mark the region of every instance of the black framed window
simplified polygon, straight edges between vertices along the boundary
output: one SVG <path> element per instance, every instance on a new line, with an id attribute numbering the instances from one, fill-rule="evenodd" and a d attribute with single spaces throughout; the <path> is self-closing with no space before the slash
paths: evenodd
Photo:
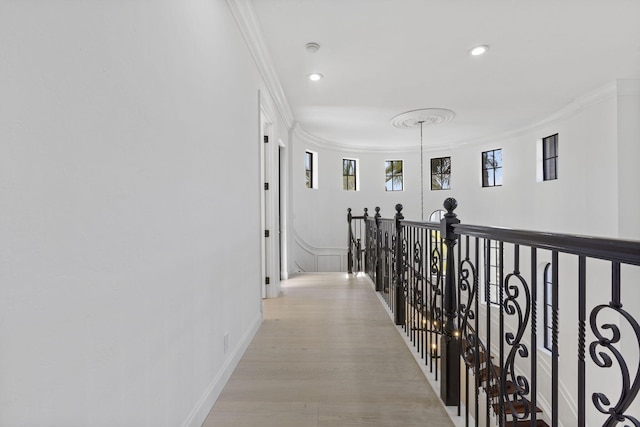
<path id="1" fill-rule="evenodd" d="M 314 161 L 312 152 L 306 151 L 305 154 L 305 170 L 306 188 L 314 188 L 313 175 L 313 161 Z"/>
<path id="2" fill-rule="evenodd" d="M 355 191 L 357 187 L 356 176 L 356 160 L 352 159 L 343 159 L 343 189 L 350 191 Z"/>
<path id="3" fill-rule="evenodd" d="M 556 134 L 542 139 L 543 163 L 543 181 L 554 180 L 558 178 L 558 134 Z"/>
<path id="4" fill-rule="evenodd" d="M 444 190 L 451 189 L 451 157 L 443 157 L 439 158 L 431 158 L 431 190 Z"/>
<path id="5" fill-rule="evenodd" d="M 487 187 L 502 186 L 502 149 L 495 149 L 488 151 L 482 153 L 482 186 Z"/>
<path id="6" fill-rule="evenodd" d="M 485 263 L 487 269 L 486 274 L 487 288 L 485 292 L 485 302 L 489 302 L 493 304 L 499 304 L 499 287 L 501 283 L 500 254 L 500 242 L 496 241 L 485 241 L 485 252 L 487 260 Z"/>
<path id="7" fill-rule="evenodd" d="M 389 160 L 385 162 L 385 191 L 403 191 L 403 160 Z"/>
<path id="8" fill-rule="evenodd" d="M 543 275 L 544 279 L 544 303 L 543 307 L 544 321 L 544 348 L 552 352 L 552 290 L 553 283 L 552 276 L 552 266 L 550 262 L 545 266 Z"/>

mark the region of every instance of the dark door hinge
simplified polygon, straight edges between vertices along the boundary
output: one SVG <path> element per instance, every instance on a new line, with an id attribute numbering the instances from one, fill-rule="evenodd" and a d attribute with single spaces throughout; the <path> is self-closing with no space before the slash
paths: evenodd
<path id="1" fill-rule="evenodd" d="M 270 284 L 270 277 L 266 277 L 265 280 L 265 284 L 268 285 Z"/>
<path id="2" fill-rule="evenodd" d="M 270 233 L 269 234 L 269 230 L 265 230 L 264 235 L 266 236 L 264 237 L 269 237 Z"/>
<path id="3" fill-rule="evenodd" d="M 264 184 L 264 190 L 269 190 L 269 184 L 270 183 L 266 182 Z"/>
<path id="4" fill-rule="evenodd" d="M 269 138 L 268 135 L 264 135 L 264 143 L 268 143 L 269 142 Z"/>

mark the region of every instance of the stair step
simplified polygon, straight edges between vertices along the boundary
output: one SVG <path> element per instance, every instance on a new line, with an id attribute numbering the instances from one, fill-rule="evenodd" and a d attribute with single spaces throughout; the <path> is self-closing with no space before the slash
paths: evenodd
<path id="1" fill-rule="evenodd" d="M 516 426 L 520 427 L 524 427 L 531 426 L 531 420 L 522 420 L 516 422 Z M 537 427 L 549 427 L 549 426 L 545 421 L 537 419 L 534 426 Z"/>
<path id="2" fill-rule="evenodd" d="M 513 408 L 507 403 L 505 403 L 505 410 L 507 415 L 514 415 L 514 409 L 516 414 L 523 414 L 525 411 L 525 406 L 524 402 L 519 401 L 512 404 Z M 495 413 L 499 413 L 500 409 L 499 403 L 493 404 L 493 409 Z M 542 412 L 541 408 L 536 408 L 536 412 Z"/>
<path id="3" fill-rule="evenodd" d="M 480 353 L 479 354 L 479 363 L 481 364 L 486 362 L 487 358 L 487 357 L 486 353 L 482 352 Z M 465 357 L 466 361 L 470 364 L 474 363 L 474 355 L 472 354 L 470 354 Z M 489 357 L 492 359 L 495 357 L 491 356 Z"/>
<path id="4" fill-rule="evenodd" d="M 490 369 L 490 367 L 486 367 L 480 370 L 479 375 L 480 381 L 483 382 L 487 381 L 487 379 L 488 375 L 491 375 L 491 379 L 493 380 L 497 380 L 500 378 L 501 374 L 501 370 L 500 368 L 496 366 L 495 371 Z M 489 373 L 490 370 L 490 374 Z"/>
<path id="5" fill-rule="evenodd" d="M 500 386 L 499 384 L 495 384 L 487 388 L 485 388 L 485 392 L 491 397 L 495 397 L 501 394 L 500 391 Z M 516 392 L 517 389 L 515 385 L 512 381 L 507 381 L 506 384 L 506 390 L 507 394 L 511 394 Z"/>

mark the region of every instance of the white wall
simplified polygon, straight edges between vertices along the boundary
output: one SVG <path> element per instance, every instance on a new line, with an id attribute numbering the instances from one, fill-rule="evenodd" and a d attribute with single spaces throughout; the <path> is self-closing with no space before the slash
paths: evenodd
<path id="1" fill-rule="evenodd" d="M 638 188 L 638 182 L 640 182 L 640 169 L 637 164 L 640 157 L 640 80 L 619 80 L 617 87 L 617 104 L 618 114 L 617 118 L 618 144 L 618 174 L 619 196 L 619 233 L 621 237 L 640 240 L 640 223 L 637 219 L 640 208 L 640 200 Z"/>
<path id="2" fill-rule="evenodd" d="M 258 90 L 264 86 L 226 3 L 220 0 L 103 2 L 78 0 L 61 2 L 0 2 L 0 379 L 0 425 L 13 427 L 41 425 L 88 426 L 199 426 L 242 350 L 261 321 Z M 225 333 L 230 338 L 226 354 L 223 342 Z"/>
<path id="3" fill-rule="evenodd" d="M 581 98 L 538 125 L 500 137 L 452 148 L 430 148 L 439 145 L 425 134 L 424 171 L 425 182 L 424 201 L 425 219 L 434 210 L 441 209 L 443 200 L 448 197 L 455 197 L 459 201 L 458 216 L 465 223 L 501 226 L 555 232 L 614 237 L 638 236 L 633 225 L 623 226 L 618 221 L 635 224 L 631 219 L 640 206 L 640 195 L 632 189 L 639 175 L 633 164 L 638 146 L 638 94 L 627 89 L 624 97 L 618 96 L 617 84 L 612 84 Z M 419 145 L 412 151 L 354 151 L 333 143 L 323 143 L 299 130 L 293 134 L 292 185 L 294 210 L 293 226 L 297 239 L 297 252 L 292 248 L 292 270 L 296 265 L 313 270 L 310 252 L 331 249 L 332 253 L 346 253 L 346 209 L 352 207 L 354 215 L 359 215 L 366 206 L 372 216 L 375 205 L 380 206 L 383 217 L 393 217 L 395 203 L 403 203 L 405 219 L 420 219 L 420 156 Z M 536 145 L 539 139 L 559 132 L 559 180 L 536 182 Z M 481 188 L 481 152 L 502 147 L 503 155 L 503 187 Z M 430 158 L 452 156 L 452 190 L 430 191 Z M 384 160 L 404 159 L 405 192 L 385 192 L 384 187 Z M 350 192 L 342 190 L 341 158 L 358 158 L 360 167 L 360 191 Z M 318 151 L 319 173 L 319 189 L 304 188 L 304 149 Z M 618 142 L 618 131 L 627 135 Z M 626 108 L 619 114 L 622 103 Z M 624 195 L 618 190 L 625 187 Z"/>
<path id="4" fill-rule="evenodd" d="M 640 181 L 640 169 L 637 164 L 640 157 L 640 80 L 620 80 L 617 85 L 618 93 L 618 164 L 619 206 L 618 212 L 619 222 L 619 235 L 627 239 L 640 240 L 640 224 L 638 220 L 638 212 L 640 212 L 640 201 L 638 185 Z M 625 289 L 622 294 L 623 308 L 634 314 L 636 320 L 639 318 L 637 304 L 639 293 Z M 630 366 L 640 366 L 640 343 L 627 342 L 623 351 Z M 623 267 L 621 274 L 625 283 L 640 283 L 640 270 Z M 636 419 L 640 413 L 640 399 L 636 398 L 628 413 L 636 414 Z M 628 328 L 624 330 L 625 336 L 629 336 L 632 332 Z"/>

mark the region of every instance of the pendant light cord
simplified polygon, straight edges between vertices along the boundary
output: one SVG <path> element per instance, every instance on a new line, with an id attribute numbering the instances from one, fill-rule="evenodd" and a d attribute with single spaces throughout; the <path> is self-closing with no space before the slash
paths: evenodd
<path id="1" fill-rule="evenodd" d="M 421 185 L 421 221 L 424 221 L 424 183 L 423 160 L 423 121 L 420 121 L 420 154 L 421 154 L 420 158 L 421 180 L 420 179 Z"/>

